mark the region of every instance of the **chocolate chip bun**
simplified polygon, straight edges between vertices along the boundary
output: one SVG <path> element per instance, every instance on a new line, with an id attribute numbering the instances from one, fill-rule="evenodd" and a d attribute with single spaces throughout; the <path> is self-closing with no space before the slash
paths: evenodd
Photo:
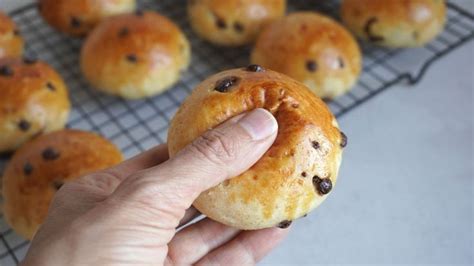
<path id="1" fill-rule="evenodd" d="M 256 108 L 265 108 L 275 116 L 279 126 L 278 135 L 273 145 L 255 165 L 241 175 L 228 180 L 201 194 L 194 204 L 197 209 L 209 217 L 224 224 L 241 229 L 257 229 L 276 226 L 285 227 L 293 220 L 306 214 L 320 204 L 327 196 L 336 182 L 343 149 L 347 142 L 347 138 L 339 129 L 336 120 L 323 101 L 310 92 L 304 85 L 282 74 L 265 69 L 257 65 L 252 65 L 246 68 L 229 70 L 213 75 L 197 86 L 189 97 L 184 101 L 171 123 L 168 136 L 168 146 L 171 157 L 206 131 L 232 117 Z"/>
<path id="2" fill-rule="evenodd" d="M 83 175 L 115 165 L 122 160 L 121 152 L 109 141 L 95 134 L 77 130 L 60 130 L 41 136 L 27 143 L 16 152 L 6 168 L 3 179 L 4 213 L 6 222 L 19 234 L 27 239 L 31 239 L 46 216 L 49 205 L 55 193 L 63 183 L 77 178 Z"/>
<path id="3" fill-rule="evenodd" d="M 40 134 L 63 128 L 67 120 L 70 109 L 70 103 L 66 86 L 61 77 L 55 70 L 45 63 L 36 60 L 32 58 L 4 58 L 0 60 L 0 153 L 5 152 L 12 151 L 29 139 Z"/>
<path id="4" fill-rule="evenodd" d="M 18 57 L 22 55 L 24 46 L 24 42 L 17 27 L 13 21 L 6 15 L 0 11 L 0 58 L 5 57 Z"/>
<path id="5" fill-rule="evenodd" d="M 80 61 L 82 71 L 91 84 L 103 92 L 129 99 L 136 99 L 150 96 L 160 93 L 174 84 L 180 78 L 180 72 L 188 67 L 190 60 L 190 46 L 188 41 L 177 25 L 165 17 L 153 12 L 138 12 L 134 14 L 128 14 L 116 16 L 106 20 L 97 27 L 88 37 L 82 48 Z"/>
<path id="6" fill-rule="evenodd" d="M 276 21 L 264 29 L 260 35 L 252 52 L 251 61 L 262 66 L 285 74 L 303 83 L 313 91 L 318 97 L 332 99 L 350 90 L 357 80 L 361 70 L 361 54 L 357 43 L 350 34 L 340 25 L 328 17 L 312 12 L 298 12 Z"/>
<path id="7" fill-rule="evenodd" d="M 228 0 L 224 1 L 220 0 L 188 0 L 188 14 L 191 25 L 195 32 L 204 39 L 215 44 L 225 46 L 235 46 L 247 44 L 252 42 L 256 39 L 257 35 L 266 24 L 284 15 L 286 8 L 286 0 Z"/>
<path id="8" fill-rule="evenodd" d="M 415 47 L 422 46 L 432 40 L 443 30 L 446 17 L 446 9 L 444 0 L 386 0 L 382 1 L 376 0 L 346 0 L 342 2 L 341 15 L 344 22 L 359 38 L 373 43 L 379 45 L 397 48 L 400 47 Z"/>
<path id="9" fill-rule="evenodd" d="M 47 23 L 59 31 L 74 36 L 82 36 L 88 33 L 102 20 L 107 17 L 119 14 L 132 12 L 135 10 L 136 2 L 135 0 L 39 0 L 39 5 L 38 5 L 40 13 Z"/>

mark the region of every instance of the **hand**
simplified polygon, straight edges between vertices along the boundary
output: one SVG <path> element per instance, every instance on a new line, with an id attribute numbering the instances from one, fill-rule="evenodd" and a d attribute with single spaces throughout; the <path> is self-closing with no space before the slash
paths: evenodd
<path id="1" fill-rule="evenodd" d="M 240 174 L 254 164 L 272 144 L 277 134 L 277 124 L 273 116 L 263 109 L 257 109 L 249 113 L 235 117 L 208 132 L 185 148 L 173 158 L 169 160 L 166 146 L 160 146 L 139 155 L 112 168 L 82 177 L 76 181 L 67 183 L 58 191 L 51 205 L 48 216 L 33 240 L 23 265 L 116 265 L 120 264 L 159 265 L 217 264 L 228 265 L 245 265 L 254 264 L 258 261 L 281 241 L 287 233 L 286 229 L 272 228 L 254 231 L 240 231 L 206 218 L 177 232 L 176 228 L 191 221 L 198 213 L 191 205 L 200 193 L 218 184 L 224 180 Z"/>

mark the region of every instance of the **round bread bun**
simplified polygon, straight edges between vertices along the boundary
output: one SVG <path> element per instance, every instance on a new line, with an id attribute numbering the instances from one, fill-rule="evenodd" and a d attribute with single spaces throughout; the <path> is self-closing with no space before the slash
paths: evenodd
<path id="1" fill-rule="evenodd" d="M 322 202 L 336 182 L 343 149 L 347 142 L 347 138 L 339 129 L 336 120 L 323 101 L 310 92 L 304 85 L 282 74 L 270 70 L 266 70 L 257 65 L 251 65 L 246 68 L 229 70 L 213 75 L 197 86 L 188 98 L 184 101 L 171 123 L 168 136 L 168 149 L 171 157 L 205 132 L 232 117 L 257 108 L 265 108 L 275 116 L 279 126 L 277 138 L 271 147 L 256 164 L 242 174 L 226 181 L 200 195 L 193 204 L 200 212 L 217 221 L 230 226 L 246 230 L 258 229 L 275 226 L 286 227 L 291 221 L 308 213 Z"/>
<path id="2" fill-rule="evenodd" d="M 357 43 L 348 31 L 328 17 L 312 12 L 298 12 L 276 21 L 264 29 L 260 35 L 252 52 L 251 61 L 262 66 L 285 74 L 303 83 L 313 91 L 318 97 L 332 99 L 350 90 L 357 80 L 361 70 L 361 54 Z"/>
<path id="3" fill-rule="evenodd" d="M 32 239 L 39 226 L 46 217 L 50 203 L 55 193 L 63 183 L 95 171 L 104 169 L 119 163 L 122 159 L 121 153 L 112 143 L 100 136 L 89 132 L 74 130 L 60 130 L 39 137 L 27 143 L 16 151 L 6 168 L 3 179 L 4 215 L 7 222 L 18 234 L 28 239 Z"/>
<path id="4" fill-rule="evenodd" d="M 224 1 L 220 0 L 188 0 L 188 14 L 191 25 L 195 32 L 204 39 L 216 45 L 229 46 L 237 46 L 247 44 L 253 42 L 263 27 L 272 21 L 283 16 L 286 10 L 286 0 L 228 0 Z"/>
<path id="5" fill-rule="evenodd" d="M 17 27 L 13 21 L 6 15 L 0 11 L 0 58 L 5 57 L 18 57 L 22 55 L 24 47 L 24 42 Z"/>
<path id="6" fill-rule="evenodd" d="M 18 58 L 4 58 L 0 60 L 0 152 L 5 152 L 12 151 L 31 138 L 37 135 L 63 128 L 67 120 L 70 109 L 70 103 L 66 86 L 60 75 L 55 70 L 45 63 L 29 58 L 20 59 Z"/>
<path id="7" fill-rule="evenodd" d="M 174 84 L 179 79 L 180 73 L 188 67 L 190 60 L 190 46 L 188 41 L 177 25 L 165 17 L 153 12 L 139 12 L 135 14 L 126 14 L 113 17 L 106 20 L 97 27 L 88 37 L 82 48 L 80 61 L 82 71 L 91 84 L 103 92 L 129 99 L 137 99 L 154 95 L 162 92 Z"/>
<path id="8" fill-rule="evenodd" d="M 446 8 L 444 0 L 386 0 L 382 1 L 376 0 L 346 0 L 342 2 L 341 15 L 344 22 L 358 37 L 364 40 L 378 45 L 396 48 L 405 47 L 415 47 L 422 46 L 432 40 L 443 30 L 446 18 Z"/>
<path id="9" fill-rule="evenodd" d="M 107 17 L 119 14 L 132 12 L 135 10 L 136 0 L 53 0 L 39 0 L 39 5 L 38 5 L 40 13 L 47 23 L 59 31 L 74 36 L 83 36 L 90 32 L 100 21 Z"/>

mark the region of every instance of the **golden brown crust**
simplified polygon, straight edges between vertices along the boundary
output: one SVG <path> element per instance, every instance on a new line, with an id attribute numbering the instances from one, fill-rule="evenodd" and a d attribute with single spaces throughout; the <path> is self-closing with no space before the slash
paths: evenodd
<path id="1" fill-rule="evenodd" d="M 446 9 L 444 0 L 386 0 L 382 1 L 374 0 L 345 0 L 342 4 L 341 11 L 341 15 L 344 22 L 357 36 L 364 40 L 372 42 L 376 44 L 391 47 L 413 47 L 422 46 L 437 36 L 443 29 L 446 18 Z"/>
<path id="2" fill-rule="evenodd" d="M 228 0 L 224 1 L 220 0 L 188 0 L 188 14 L 191 25 L 197 34 L 203 38 L 217 45 L 232 46 L 236 46 L 250 43 L 254 41 L 263 27 L 274 20 L 283 16 L 286 10 L 286 0 Z"/>
<path id="3" fill-rule="evenodd" d="M 178 80 L 181 71 L 188 67 L 190 59 L 190 46 L 185 36 L 174 23 L 165 17 L 153 12 L 145 12 L 141 14 L 128 14 L 116 16 L 108 19 L 99 25 L 88 37 L 81 51 L 81 69 L 92 85 L 105 92 L 126 98 L 135 99 L 150 96 L 161 92 L 173 84 Z"/>
<path id="4" fill-rule="evenodd" d="M 48 65 L 42 62 L 29 59 L 3 58 L 0 63 L 0 152 L 11 151 L 17 148 L 23 143 L 34 136 L 40 134 L 63 128 L 67 120 L 70 108 L 70 104 L 66 85 L 58 73 Z"/>
<path id="5" fill-rule="evenodd" d="M 318 96 L 322 98 L 334 98 L 348 91 L 356 81 L 361 71 L 361 54 L 357 43 L 347 31 L 336 22 L 325 16 L 312 12 L 296 12 L 275 22 L 265 28 L 258 38 L 251 57 L 252 62 L 285 74 L 305 84 Z"/>
<path id="6" fill-rule="evenodd" d="M 22 55 L 24 47 L 24 42 L 22 38 L 19 33 L 18 29 L 14 22 L 6 15 L 0 11 L 0 58 L 5 57 L 18 57 Z"/>
<path id="7" fill-rule="evenodd" d="M 3 179 L 4 212 L 6 221 L 10 224 L 15 231 L 27 239 L 31 239 L 39 226 L 46 216 L 49 205 L 55 193 L 62 183 L 75 179 L 83 175 L 115 165 L 123 159 L 119 150 L 109 141 L 95 134 L 77 130 L 60 130 L 41 136 L 27 143 L 16 152 L 6 168 Z"/>
<path id="8" fill-rule="evenodd" d="M 231 117 L 256 108 L 264 108 L 273 113 L 279 125 L 278 135 L 273 145 L 258 162 L 242 175 L 224 182 L 205 192 L 194 202 L 194 206 L 207 216 L 222 223 L 242 229 L 256 229 L 274 226 L 285 220 L 292 220 L 302 216 L 320 204 L 327 197 L 318 193 L 313 183 L 317 181 L 317 177 L 330 179 L 335 185 L 345 139 L 339 130 L 335 119 L 325 104 L 302 84 L 284 75 L 269 70 L 254 72 L 247 69 L 235 69 L 222 72 L 210 77 L 197 86 L 192 93 L 184 102 L 171 122 L 168 137 L 169 152 L 172 156 L 207 130 L 216 126 Z M 232 77 L 235 82 L 227 93 L 214 90 L 218 82 Z"/>
<path id="9" fill-rule="evenodd" d="M 73 0 L 39 0 L 39 5 L 40 13 L 49 24 L 61 32 L 76 36 L 81 36 L 86 34 L 92 30 L 100 21 L 107 17 L 114 15 L 131 12 L 135 10 L 136 0 Z"/>

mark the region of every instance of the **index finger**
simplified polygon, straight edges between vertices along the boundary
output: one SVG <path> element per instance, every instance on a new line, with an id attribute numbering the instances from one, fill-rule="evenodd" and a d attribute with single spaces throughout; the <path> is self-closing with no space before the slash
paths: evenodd
<path id="1" fill-rule="evenodd" d="M 121 181 L 130 175 L 136 172 L 155 166 L 164 162 L 169 159 L 168 149 L 166 144 L 162 144 L 135 156 L 112 167 L 106 170 L 108 172 L 113 174 L 121 180 Z"/>
<path id="2" fill-rule="evenodd" d="M 78 181 L 78 183 L 86 184 L 89 187 L 93 187 L 98 188 L 101 194 L 109 195 L 111 193 L 118 187 L 123 180 L 134 173 L 160 164 L 169 159 L 167 144 L 162 144 L 122 162 L 116 165 L 104 170 L 83 176 Z"/>

